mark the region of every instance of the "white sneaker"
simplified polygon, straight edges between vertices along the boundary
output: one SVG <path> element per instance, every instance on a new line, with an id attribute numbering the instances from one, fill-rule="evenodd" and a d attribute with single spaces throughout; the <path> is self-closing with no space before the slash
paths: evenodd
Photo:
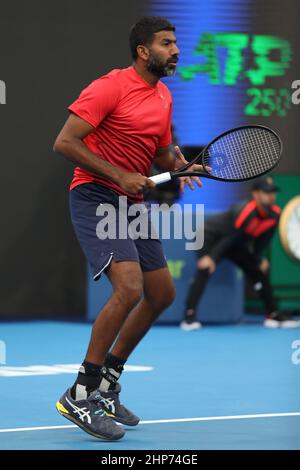
<path id="1" fill-rule="evenodd" d="M 200 329 L 202 326 L 202 324 L 200 322 L 196 321 L 189 322 L 185 320 L 180 323 L 180 328 L 185 331 L 192 331 Z"/>
<path id="2" fill-rule="evenodd" d="M 296 320 L 290 315 L 286 313 L 276 312 L 274 312 L 264 320 L 264 326 L 268 328 L 300 328 L 300 320 Z"/>

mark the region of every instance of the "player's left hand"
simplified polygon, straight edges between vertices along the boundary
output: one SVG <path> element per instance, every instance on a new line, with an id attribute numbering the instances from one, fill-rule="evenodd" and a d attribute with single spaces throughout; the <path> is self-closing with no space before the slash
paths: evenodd
<path id="1" fill-rule="evenodd" d="M 191 177 L 183 177 L 179 178 L 180 180 L 180 188 L 182 192 L 185 192 L 185 184 L 187 184 L 190 189 L 194 190 L 195 189 L 194 182 L 197 186 L 202 187 L 203 185 L 199 177 L 193 176 Z M 179 146 L 174 146 L 176 158 L 175 166 L 175 170 L 179 169 L 179 168 L 188 163 L 188 162 L 185 158 L 180 149 Z M 201 165 L 195 164 L 186 170 L 189 171 L 203 171 L 203 166 Z"/>

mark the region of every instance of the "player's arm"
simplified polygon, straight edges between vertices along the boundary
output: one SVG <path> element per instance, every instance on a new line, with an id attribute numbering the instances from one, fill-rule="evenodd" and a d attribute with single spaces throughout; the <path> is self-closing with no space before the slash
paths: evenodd
<path id="1" fill-rule="evenodd" d="M 166 147 L 158 148 L 155 155 L 154 164 L 160 171 L 166 172 L 170 171 L 174 171 L 178 169 L 182 166 L 188 163 L 178 146 L 174 147 L 175 155 L 171 149 L 171 145 Z M 200 187 L 202 187 L 202 184 L 198 177 L 194 177 L 190 178 L 186 177 L 184 178 L 180 178 L 180 186 L 182 191 L 184 192 L 184 186 L 186 182 L 190 188 L 190 189 L 194 189 L 193 181 Z M 194 165 L 187 171 L 199 171 L 203 169 L 201 165 Z"/>
<path id="2" fill-rule="evenodd" d="M 53 147 L 54 151 L 62 155 L 73 163 L 95 174 L 106 178 L 116 183 L 124 190 L 129 193 L 137 193 L 142 192 L 145 187 L 151 187 L 155 184 L 146 177 L 136 173 L 129 173 L 111 164 L 93 153 L 82 140 L 95 129 L 88 123 L 74 114 L 71 114 L 57 137 Z"/>
<path id="3" fill-rule="evenodd" d="M 171 145 L 166 147 L 157 149 L 155 157 L 154 162 L 155 167 L 161 171 L 173 171 L 175 170 L 175 166 L 176 160 L 175 156 L 171 149 Z"/>
<path id="4" fill-rule="evenodd" d="M 119 169 L 115 167 L 108 162 L 100 158 L 96 155 L 84 144 L 83 139 L 95 129 L 88 123 L 74 114 L 71 114 L 57 137 L 53 147 L 54 151 L 62 155 L 73 163 L 89 171 L 105 177 L 117 183 L 119 178 Z"/>

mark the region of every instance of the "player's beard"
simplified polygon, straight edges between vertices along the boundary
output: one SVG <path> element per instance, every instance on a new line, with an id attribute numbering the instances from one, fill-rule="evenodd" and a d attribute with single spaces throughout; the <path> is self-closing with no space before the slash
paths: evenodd
<path id="1" fill-rule="evenodd" d="M 162 62 L 159 58 L 155 56 L 151 50 L 150 49 L 150 54 L 149 59 L 147 65 L 148 71 L 150 72 L 157 77 L 160 78 L 174 75 L 176 72 L 176 67 L 168 62 Z M 177 57 L 174 61 L 175 62 L 177 61 Z"/>

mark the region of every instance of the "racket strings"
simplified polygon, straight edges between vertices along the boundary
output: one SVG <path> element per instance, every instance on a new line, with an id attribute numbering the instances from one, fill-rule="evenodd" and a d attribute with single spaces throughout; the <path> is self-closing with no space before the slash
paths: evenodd
<path id="1" fill-rule="evenodd" d="M 281 151 L 281 144 L 279 138 L 271 131 L 267 129 L 258 127 L 245 128 L 237 129 L 222 136 L 217 140 L 208 146 L 203 157 L 203 164 L 212 168 L 210 174 L 218 178 L 235 180 L 247 179 L 267 171 L 277 163 L 280 157 Z"/>

